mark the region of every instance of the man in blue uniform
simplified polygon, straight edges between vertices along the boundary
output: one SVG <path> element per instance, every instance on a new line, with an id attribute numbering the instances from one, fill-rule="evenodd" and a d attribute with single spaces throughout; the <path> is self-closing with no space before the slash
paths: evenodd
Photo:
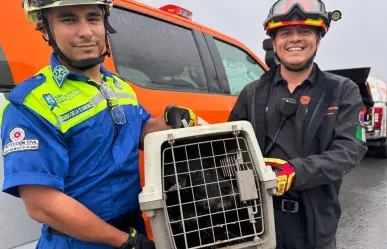
<path id="1" fill-rule="evenodd" d="M 183 127 L 182 120 L 186 120 L 190 126 L 196 125 L 196 117 L 191 110 L 172 105 L 166 108 L 163 116 L 154 119 L 139 103 L 135 93 L 126 82 L 104 68 L 102 64 L 105 56 L 111 54 L 107 42 L 107 31 L 113 34 L 114 30 L 108 23 L 108 17 L 113 4 L 111 0 L 25 0 L 23 5 L 29 23 L 39 23 L 39 29 L 54 51 L 51 57 L 50 64 L 18 86 L 9 94 L 9 98 L 0 114 L 0 120 L 4 159 L 4 192 L 17 197 L 21 197 L 25 204 L 28 215 L 33 219 L 43 223 L 42 232 L 37 248 L 98 248 L 103 249 L 120 248 L 155 249 L 153 242 L 136 230 L 145 232 L 137 197 L 140 191 L 140 183 L 138 163 L 139 155 L 138 149 L 142 147 L 144 136 L 150 132 Z"/>

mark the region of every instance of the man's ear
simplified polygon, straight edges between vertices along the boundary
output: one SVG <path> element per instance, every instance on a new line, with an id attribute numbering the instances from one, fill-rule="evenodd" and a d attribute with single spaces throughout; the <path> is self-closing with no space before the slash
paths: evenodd
<path id="1" fill-rule="evenodd" d="M 42 21 L 38 23 L 36 27 L 36 30 L 39 31 L 42 35 L 43 39 L 47 42 L 49 41 L 49 36 L 47 30 L 47 26 L 46 28 Z"/>
<path id="2" fill-rule="evenodd" d="M 49 39 L 48 33 L 46 28 L 44 28 L 40 30 L 41 33 L 44 40 L 46 41 L 50 40 Z"/>
<path id="3" fill-rule="evenodd" d="M 276 52 L 276 44 L 274 38 L 272 38 L 273 51 Z"/>
<path id="4" fill-rule="evenodd" d="M 319 49 L 320 44 L 321 40 L 321 36 L 318 36 L 316 47 L 316 49 Z"/>

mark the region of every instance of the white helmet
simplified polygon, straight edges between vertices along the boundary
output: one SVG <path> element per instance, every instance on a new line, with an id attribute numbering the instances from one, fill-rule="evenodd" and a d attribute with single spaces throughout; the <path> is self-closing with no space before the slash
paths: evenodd
<path id="1" fill-rule="evenodd" d="M 38 24 L 41 19 L 41 11 L 45 9 L 59 7 L 63 6 L 80 5 L 92 4 L 105 5 L 106 7 L 106 14 L 109 15 L 110 11 L 113 6 L 113 0 L 23 0 L 23 7 L 25 11 L 26 17 L 29 23 L 34 24 Z"/>
<path id="2" fill-rule="evenodd" d="M 105 56 L 110 56 L 110 50 L 108 40 L 108 35 L 106 31 L 105 37 L 106 45 L 106 49 L 105 53 L 96 58 L 90 58 L 78 61 L 73 61 L 66 57 L 62 52 L 57 45 L 47 20 L 42 13 L 46 9 L 66 6 L 89 5 L 99 5 L 103 6 L 105 10 L 104 21 L 105 28 L 108 32 L 112 34 L 116 32 L 111 26 L 108 21 L 108 17 L 113 6 L 113 0 L 23 0 L 23 7 L 25 11 L 26 17 L 29 23 L 38 25 L 37 31 L 38 30 L 46 27 L 49 38 L 48 42 L 50 46 L 52 46 L 54 50 L 54 54 L 60 58 L 73 68 L 76 68 L 81 70 L 85 70 L 99 64 L 103 63 Z"/>

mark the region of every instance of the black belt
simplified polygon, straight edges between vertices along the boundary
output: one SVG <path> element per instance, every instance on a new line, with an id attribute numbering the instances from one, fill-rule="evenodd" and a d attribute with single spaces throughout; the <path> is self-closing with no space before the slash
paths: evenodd
<path id="1" fill-rule="evenodd" d="M 126 231 L 130 227 L 135 227 L 138 219 L 141 214 L 139 210 L 137 209 L 128 212 L 118 217 L 111 220 L 105 222 L 107 223 L 122 231 Z M 51 227 L 48 227 L 48 232 L 58 236 L 65 236 L 67 235 Z"/>
<path id="2" fill-rule="evenodd" d="M 284 212 L 291 213 L 296 213 L 303 209 L 303 206 L 301 202 L 283 198 L 275 197 L 274 196 L 273 201 L 274 208 L 280 210 Z"/>

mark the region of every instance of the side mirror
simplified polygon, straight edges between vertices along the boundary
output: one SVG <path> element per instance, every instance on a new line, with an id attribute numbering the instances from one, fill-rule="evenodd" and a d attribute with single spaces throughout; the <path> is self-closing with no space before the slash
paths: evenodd
<path id="1" fill-rule="evenodd" d="M 270 38 L 268 38 L 263 41 L 263 48 L 266 52 L 265 57 L 265 61 L 266 65 L 270 68 L 272 68 L 280 64 L 280 63 L 276 57 L 275 54 L 273 46 L 273 40 Z"/>

